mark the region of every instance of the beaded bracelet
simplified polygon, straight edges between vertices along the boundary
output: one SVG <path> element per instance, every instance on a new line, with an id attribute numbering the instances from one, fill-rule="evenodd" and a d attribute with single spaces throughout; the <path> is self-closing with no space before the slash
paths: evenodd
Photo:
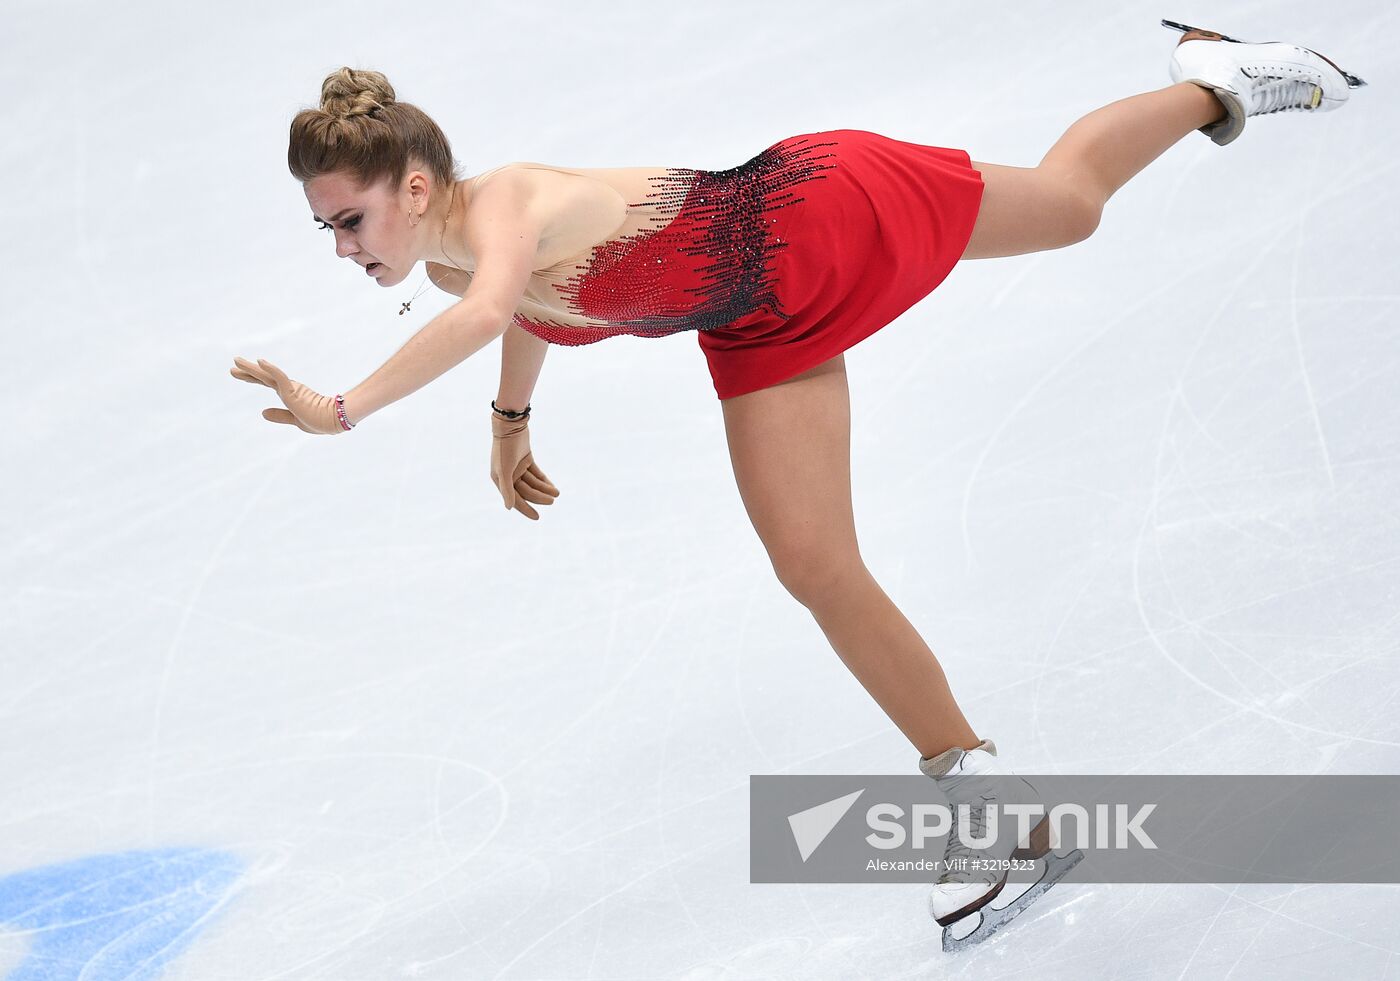
<path id="1" fill-rule="evenodd" d="M 354 428 L 354 424 L 349 423 L 344 410 L 344 396 L 338 393 L 334 398 L 336 405 L 336 412 L 339 423 L 344 431 L 348 431 Z"/>
<path id="2" fill-rule="evenodd" d="M 532 407 L 527 403 L 525 410 L 506 410 L 498 408 L 493 398 L 490 403 L 493 411 L 499 414 L 504 418 L 513 420 L 515 419 L 528 418 Z"/>

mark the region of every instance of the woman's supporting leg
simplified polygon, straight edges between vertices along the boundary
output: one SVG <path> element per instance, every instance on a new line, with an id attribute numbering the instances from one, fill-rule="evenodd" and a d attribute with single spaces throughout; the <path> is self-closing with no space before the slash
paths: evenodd
<path id="1" fill-rule="evenodd" d="M 1008 256 L 1060 248 L 1086 239 L 1097 228 L 1104 204 L 1120 187 L 1188 133 L 1225 116 L 1224 107 L 1212 92 L 1189 81 L 1116 101 L 1077 120 L 1033 169 L 972 162 L 983 175 L 984 192 L 974 232 L 962 258 L 969 259 Z"/>
<path id="2" fill-rule="evenodd" d="M 939 663 L 919 634 L 875 581 L 859 553 L 852 512 L 850 474 L 850 411 L 844 356 L 838 356 L 788 381 L 721 402 L 734 474 L 745 508 L 782 585 L 810 611 L 842 661 L 923 756 L 933 757 L 955 746 L 974 749 L 980 742 L 955 701 Z"/>

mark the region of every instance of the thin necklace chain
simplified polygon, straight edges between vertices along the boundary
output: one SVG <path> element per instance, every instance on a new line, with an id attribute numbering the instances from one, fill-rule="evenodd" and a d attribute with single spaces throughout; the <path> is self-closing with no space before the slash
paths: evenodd
<path id="1" fill-rule="evenodd" d="M 455 196 L 458 185 L 454 182 L 452 193 L 449 203 L 449 207 L 440 236 L 440 251 L 445 256 L 445 232 L 455 205 Z M 410 300 L 402 303 L 399 316 L 409 312 L 411 304 L 421 295 L 426 288 L 428 276 L 425 272 L 425 278 L 418 290 Z"/>

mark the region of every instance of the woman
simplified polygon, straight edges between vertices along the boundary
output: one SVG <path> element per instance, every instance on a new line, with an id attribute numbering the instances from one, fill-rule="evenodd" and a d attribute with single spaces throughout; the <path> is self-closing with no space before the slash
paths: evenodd
<path id="1" fill-rule="evenodd" d="M 501 386 L 492 406 L 492 476 L 506 503 L 532 519 L 560 493 L 533 461 L 528 440 L 529 399 L 549 343 L 586 344 L 621 333 L 653 337 L 694 330 L 721 401 L 734 474 L 744 505 L 783 586 L 809 610 L 844 662 L 920 753 L 920 766 L 954 801 L 978 798 L 978 777 L 1008 774 L 959 709 L 934 654 L 869 573 L 859 553 L 851 508 L 848 393 L 843 351 L 886 324 L 935 288 L 957 262 L 1062 248 L 1091 236 L 1111 195 L 1193 129 L 1224 145 L 1239 137 L 1249 116 L 1288 110 L 1325 111 L 1338 108 L 1359 81 L 1312 51 L 1283 43 L 1252 44 L 1164 21 L 1183 33 L 1171 59 L 1172 86 L 1113 102 L 1075 122 L 1035 168 L 973 162 L 963 150 L 917 145 L 854 129 L 807 134 L 780 141 L 739 167 L 721 171 L 647 167 L 581 170 L 517 162 L 459 181 L 447 139 L 421 110 L 399 101 L 381 73 L 343 69 L 324 80 L 321 108 L 299 112 L 291 126 L 289 161 L 319 224 L 333 232 L 337 254 L 361 265 L 383 287 L 398 285 L 422 259 L 434 284 L 461 297 L 360 385 L 334 398 L 316 394 L 265 361 L 235 360 L 234 377 L 275 388 L 286 408 L 264 410 L 264 418 L 321 434 L 343 432 L 503 336 Z M 953 923 L 988 902 L 1005 883 L 1000 879 L 936 885 L 931 907 L 940 924 Z M 1014 854 L 1040 857 L 1047 849 L 1043 827 Z"/>

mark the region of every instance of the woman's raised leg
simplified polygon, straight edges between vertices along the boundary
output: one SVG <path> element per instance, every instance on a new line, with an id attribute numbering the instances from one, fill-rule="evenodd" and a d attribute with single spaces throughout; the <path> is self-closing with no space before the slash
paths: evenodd
<path id="1" fill-rule="evenodd" d="M 1188 81 L 1123 99 L 1091 112 L 1073 124 L 1033 169 L 972 162 L 983 175 L 984 192 L 974 231 L 962 259 L 1010 256 L 1060 248 L 1086 239 L 1097 228 L 1104 204 L 1119 188 L 1184 136 L 1226 115 L 1223 106 L 1213 92 Z"/>
<path id="2" fill-rule="evenodd" d="M 923 756 L 933 757 L 956 745 L 971 750 L 980 742 L 955 702 L 940 664 L 918 633 L 876 582 L 859 554 L 852 511 L 850 476 L 850 411 L 844 356 L 838 356 L 788 381 L 721 402 L 734 475 L 747 513 L 765 547 L 780 583 L 810 611 L 842 661 Z"/>

